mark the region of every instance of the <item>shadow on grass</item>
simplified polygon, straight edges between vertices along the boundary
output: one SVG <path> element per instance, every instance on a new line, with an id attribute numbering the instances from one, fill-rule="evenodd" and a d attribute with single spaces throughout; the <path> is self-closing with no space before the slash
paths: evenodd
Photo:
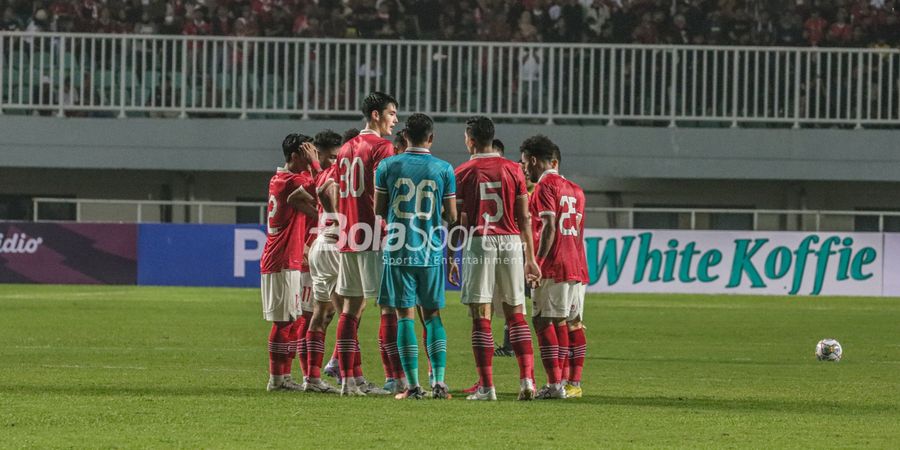
<path id="1" fill-rule="evenodd" d="M 587 395 L 581 398 L 559 401 L 535 401 L 547 408 L 596 407 L 610 406 L 666 408 L 686 410 L 732 412 L 746 412 L 761 411 L 802 414 L 821 413 L 840 415 L 881 415 L 885 414 L 900 415 L 900 405 L 881 403 L 869 403 L 831 400 L 825 399 L 808 401 L 759 398 L 739 399 L 645 396 Z M 218 387 L 212 386 L 178 387 L 155 386 L 139 387 L 102 386 L 0 385 L 0 393 L 46 397 L 47 395 L 105 397 L 121 398 L 126 397 L 234 397 L 295 396 L 300 400 L 326 399 L 318 394 L 292 393 L 267 393 L 256 387 Z M 515 396 L 511 394 L 500 394 L 503 403 L 515 403 Z M 373 400 L 393 402 L 390 398 L 379 398 Z M 338 396 L 328 396 L 328 400 L 339 400 Z M 453 402 L 466 397 L 459 395 L 454 398 Z"/>

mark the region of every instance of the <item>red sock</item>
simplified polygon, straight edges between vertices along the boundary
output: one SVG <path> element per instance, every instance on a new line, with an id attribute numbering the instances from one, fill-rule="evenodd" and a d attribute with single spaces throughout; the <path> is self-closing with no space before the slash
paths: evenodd
<path id="1" fill-rule="evenodd" d="M 361 351 L 357 340 L 354 355 L 353 376 L 358 378 L 363 376 L 362 366 Z"/>
<path id="2" fill-rule="evenodd" d="M 330 360 L 334 360 L 338 359 L 338 346 L 336 341 L 334 347 L 333 345 L 333 350 Z"/>
<path id="3" fill-rule="evenodd" d="M 268 342 L 269 358 L 269 374 L 279 376 L 284 375 L 285 361 L 289 363 L 288 356 L 290 344 L 289 341 L 289 332 L 292 325 L 288 322 L 274 322 L 271 329 Z"/>
<path id="4" fill-rule="evenodd" d="M 323 332 L 308 331 L 306 336 L 307 356 L 307 364 L 309 372 L 306 373 L 309 378 L 321 378 L 321 368 L 323 361 L 325 349 L 325 333 Z"/>
<path id="5" fill-rule="evenodd" d="M 484 387 L 493 387 L 492 368 L 492 364 L 494 345 L 490 319 L 484 318 L 473 320 L 473 324 L 471 336 L 471 342 L 480 384 Z"/>
<path id="6" fill-rule="evenodd" d="M 288 336 L 288 346 L 287 348 L 288 352 L 283 362 L 282 373 L 286 375 L 292 375 L 292 365 L 295 358 L 298 345 L 297 340 L 298 331 L 300 327 L 300 321 L 304 319 L 301 317 L 289 323 L 287 332 Z"/>
<path id="7" fill-rule="evenodd" d="M 569 333 L 567 324 L 564 322 L 557 325 L 558 354 L 561 379 L 565 380 L 568 378 L 569 356 Z"/>
<path id="8" fill-rule="evenodd" d="M 580 383 L 586 352 L 586 340 L 583 328 L 580 328 L 569 332 L 571 355 L 569 381 Z"/>
<path id="9" fill-rule="evenodd" d="M 350 314 L 342 313 L 339 319 L 337 329 L 337 346 L 340 372 L 341 378 L 348 378 L 353 377 L 357 345 L 357 326 L 358 320 Z"/>
<path id="10" fill-rule="evenodd" d="M 508 323 L 509 333 L 509 338 L 515 354 L 520 371 L 520 379 L 533 379 L 534 375 L 533 346 L 531 333 L 523 314 L 519 313 L 513 315 Z"/>
<path id="11" fill-rule="evenodd" d="M 358 378 L 363 376 L 362 368 L 361 349 L 359 344 L 358 331 L 360 324 L 360 318 L 356 318 L 356 331 L 357 329 L 354 351 L 354 355 L 353 376 Z"/>
<path id="12" fill-rule="evenodd" d="M 547 373 L 548 379 L 548 383 L 553 384 L 561 382 L 561 374 L 559 364 L 558 340 L 555 325 L 551 324 L 546 325 L 543 329 L 537 331 L 538 340 L 540 348 L 540 352 L 543 365 Z"/>
<path id="13" fill-rule="evenodd" d="M 305 377 L 309 376 L 308 367 L 308 354 L 306 337 L 309 327 L 312 315 L 312 312 L 303 312 L 301 317 L 302 321 L 298 329 L 296 338 L 294 339 L 297 344 L 297 352 L 302 375 Z"/>
<path id="14" fill-rule="evenodd" d="M 396 343 L 397 335 L 397 319 L 396 314 L 390 313 L 388 314 L 382 314 L 379 331 L 379 348 L 381 355 L 385 378 L 395 378 L 397 371 L 392 355 L 396 354 L 397 361 L 399 361 L 399 356 Z"/>

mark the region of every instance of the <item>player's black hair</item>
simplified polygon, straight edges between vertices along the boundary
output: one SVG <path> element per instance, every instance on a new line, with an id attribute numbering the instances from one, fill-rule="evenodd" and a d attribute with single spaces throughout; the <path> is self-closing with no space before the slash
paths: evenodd
<path id="1" fill-rule="evenodd" d="M 415 113 L 408 118 L 406 122 L 406 135 L 408 144 L 411 146 L 424 143 L 427 141 L 429 136 L 433 134 L 433 121 L 428 115 L 420 113 Z"/>
<path id="2" fill-rule="evenodd" d="M 352 139 L 360 134 L 360 130 L 355 128 L 352 128 L 345 131 L 342 137 L 342 144 Z"/>
<path id="3" fill-rule="evenodd" d="M 312 142 L 314 138 L 298 133 L 291 133 L 285 137 L 282 143 L 282 148 L 286 163 L 289 162 L 292 154 L 300 151 L 301 144 L 308 142 Z"/>
<path id="4" fill-rule="evenodd" d="M 326 129 L 315 135 L 314 144 L 319 151 L 326 151 L 335 147 L 338 147 L 342 145 L 342 136 L 330 129 Z"/>
<path id="5" fill-rule="evenodd" d="M 525 156 L 538 158 L 538 160 L 547 161 L 553 160 L 559 153 L 559 149 L 548 137 L 539 134 L 528 138 L 521 144 L 520 150 Z"/>
<path id="6" fill-rule="evenodd" d="M 383 111 L 392 103 L 396 108 L 399 105 L 395 98 L 388 94 L 376 91 L 369 94 L 363 101 L 361 110 L 364 116 L 366 121 L 371 120 L 371 115 L 373 111 L 378 111 L 379 113 Z"/>
<path id="7" fill-rule="evenodd" d="M 482 116 L 476 116 L 469 118 L 466 122 L 466 135 L 473 140 L 478 147 L 483 148 L 491 145 L 494 137 L 495 130 L 493 122 L 488 117 Z"/>
<path id="8" fill-rule="evenodd" d="M 493 139 L 492 144 L 492 148 L 498 152 L 502 155 L 505 151 L 505 147 L 503 143 L 500 139 Z"/>
<path id="9" fill-rule="evenodd" d="M 395 134 L 393 141 L 393 146 L 396 148 L 404 147 L 408 146 L 407 129 L 404 128 Z"/>

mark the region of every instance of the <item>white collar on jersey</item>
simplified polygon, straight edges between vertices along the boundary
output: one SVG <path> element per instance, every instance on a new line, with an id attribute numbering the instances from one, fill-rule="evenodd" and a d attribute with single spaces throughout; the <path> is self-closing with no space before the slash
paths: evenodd
<path id="1" fill-rule="evenodd" d="M 547 175 L 550 174 L 555 174 L 559 175 L 558 171 L 554 169 L 549 169 L 545 171 L 544 171 L 539 178 L 538 183 L 540 183 L 543 178 Z"/>
<path id="2" fill-rule="evenodd" d="M 405 151 L 405 153 L 422 154 L 429 154 L 431 153 L 429 149 L 424 148 L 420 147 L 408 147 Z"/>
<path id="3" fill-rule="evenodd" d="M 283 166 L 279 166 L 281 167 L 277 167 L 276 172 L 279 173 L 292 173 L 290 170 Z"/>
<path id="4" fill-rule="evenodd" d="M 502 157 L 502 155 L 498 152 L 491 152 L 489 153 L 476 153 L 472 155 L 470 159 L 487 158 L 498 157 Z"/>
<path id="5" fill-rule="evenodd" d="M 365 130 L 360 131 L 359 135 L 370 134 L 375 135 L 379 137 L 381 137 L 380 133 L 378 131 L 367 128 L 363 129 Z"/>

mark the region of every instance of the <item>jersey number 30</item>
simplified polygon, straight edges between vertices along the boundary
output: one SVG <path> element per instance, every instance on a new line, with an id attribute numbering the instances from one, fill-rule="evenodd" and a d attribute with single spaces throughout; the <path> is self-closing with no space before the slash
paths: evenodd
<path id="1" fill-rule="evenodd" d="M 340 187 L 339 194 L 341 198 L 353 197 L 356 198 L 362 196 L 365 188 L 365 168 L 361 158 L 356 157 L 351 160 L 347 158 L 341 159 L 339 163 L 340 174 Z"/>

